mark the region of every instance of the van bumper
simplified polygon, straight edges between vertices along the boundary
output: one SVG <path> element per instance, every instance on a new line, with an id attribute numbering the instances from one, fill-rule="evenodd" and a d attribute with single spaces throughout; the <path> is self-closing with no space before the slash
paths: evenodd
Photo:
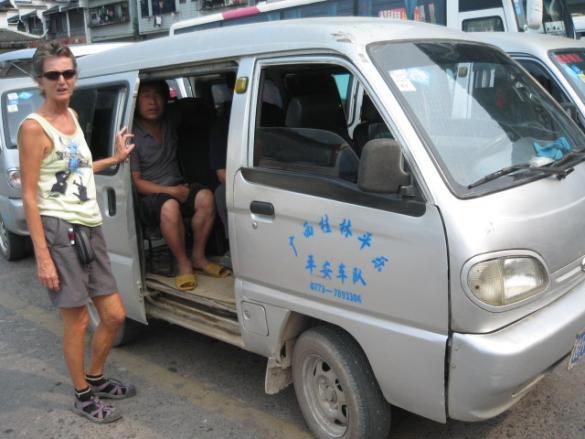
<path id="1" fill-rule="evenodd" d="M 463 421 L 479 421 L 494 417 L 506 410 L 520 399 L 549 371 L 556 366 L 566 368 L 568 364 L 568 355 L 572 349 L 578 333 L 585 328 L 585 281 L 581 283 L 559 299 L 544 308 L 501 330 L 487 334 L 468 334 L 454 333 L 451 338 L 451 351 L 449 364 L 448 393 L 448 413 L 451 418 Z M 585 367 L 585 361 L 580 362 L 574 367 Z"/>
<path id="2" fill-rule="evenodd" d="M 27 228 L 22 199 L 18 198 L 9 198 L 4 196 L 0 196 L 0 214 L 7 230 L 18 235 L 29 235 L 28 228 Z"/>

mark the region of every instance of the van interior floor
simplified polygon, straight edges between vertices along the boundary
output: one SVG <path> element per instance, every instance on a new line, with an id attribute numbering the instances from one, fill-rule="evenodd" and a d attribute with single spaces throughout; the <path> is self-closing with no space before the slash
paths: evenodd
<path id="1" fill-rule="evenodd" d="M 234 277 L 216 278 L 200 274 L 196 274 L 197 282 L 196 288 L 190 291 L 181 291 L 175 288 L 175 278 L 153 273 L 146 273 L 146 287 L 147 293 L 145 297 L 149 316 L 173 323 L 237 346 L 242 347 L 243 343 L 241 338 L 234 293 Z"/>

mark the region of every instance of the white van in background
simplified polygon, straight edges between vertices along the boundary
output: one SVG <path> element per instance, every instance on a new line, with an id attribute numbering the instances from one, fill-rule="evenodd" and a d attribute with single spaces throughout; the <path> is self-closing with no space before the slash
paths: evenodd
<path id="1" fill-rule="evenodd" d="M 533 34 L 511 34 L 486 32 L 473 34 L 470 38 L 491 44 L 501 49 L 524 67 L 555 99 L 571 116 L 581 129 L 585 131 L 585 40 L 573 40 L 561 37 Z"/>
<path id="2" fill-rule="evenodd" d="M 0 253 L 6 260 L 15 260 L 25 256 L 30 249 L 30 245 L 20 191 L 20 173 L 18 152 L 16 148 L 16 134 L 21 121 L 41 104 L 42 100 L 35 82 L 31 77 L 31 67 L 32 57 L 36 49 L 30 48 L 0 54 L 0 93 L 2 97 L 0 101 Z M 81 57 L 123 46 L 129 43 L 86 44 L 69 46 L 76 57 Z"/>

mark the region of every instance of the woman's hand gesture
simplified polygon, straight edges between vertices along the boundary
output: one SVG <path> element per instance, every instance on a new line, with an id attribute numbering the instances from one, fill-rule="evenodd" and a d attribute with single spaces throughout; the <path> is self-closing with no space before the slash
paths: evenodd
<path id="1" fill-rule="evenodd" d="M 113 156 L 117 163 L 124 161 L 135 147 L 135 144 L 127 142 L 135 135 L 128 133 L 127 127 L 124 127 L 117 133 L 116 138 L 116 148 Z"/>

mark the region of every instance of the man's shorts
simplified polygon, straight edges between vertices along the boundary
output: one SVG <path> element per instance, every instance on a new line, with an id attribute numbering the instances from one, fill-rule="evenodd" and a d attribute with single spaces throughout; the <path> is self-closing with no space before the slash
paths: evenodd
<path id="1" fill-rule="evenodd" d="M 50 254 L 56 267 L 59 278 L 59 290 L 49 290 L 50 298 L 54 305 L 60 308 L 72 308 L 86 305 L 90 298 L 109 295 L 118 291 L 115 279 L 112 274 L 110 261 L 107 252 L 105 240 L 100 226 L 94 227 L 79 226 L 86 229 L 95 255 L 93 261 L 86 265 L 82 265 L 78 257 L 77 250 L 71 243 L 69 237 L 69 229 L 73 226 L 68 222 L 55 217 L 41 216 L 45 235 Z"/>
<path id="2" fill-rule="evenodd" d="M 145 225 L 151 227 L 156 227 L 160 225 L 160 214 L 163 204 L 167 201 L 175 198 L 170 195 L 163 193 L 158 193 L 142 196 L 140 202 L 140 218 Z M 198 192 L 207 188 L 203 185 L 198 183 L 189 183 L 190 193 L 184 202 L 180 202 L 181 213 L 183 217 L 191 217 L 195 214 L 194 205 L 194 201 Z"/>

